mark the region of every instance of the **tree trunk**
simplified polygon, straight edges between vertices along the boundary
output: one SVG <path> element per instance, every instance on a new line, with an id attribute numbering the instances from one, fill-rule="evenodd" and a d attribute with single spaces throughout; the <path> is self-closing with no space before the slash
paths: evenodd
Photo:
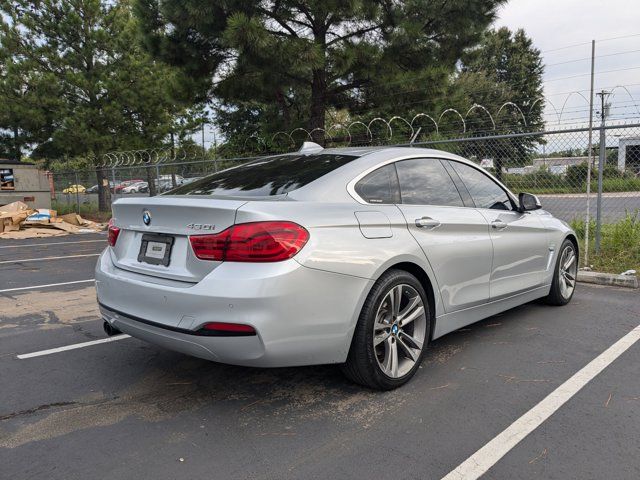
<path id="1" fill-rule="evenodd" d="M 98 207 L 100 212 L 107 212 L 111 211 L 111 191 L 109 185 L 108 170 L 96 166 L 96 174 L 98 185 Z"/>
<path id="2" fill-rule="evenodd" d="M 147 166 L 147 179 L 149 194 L 149 196 L 156 196 L 158 192 L 158 188 L 160 187 L 160 180 L 161 179 L 157 178 L 158 184 L 156 189 L 155 176 L 155 166 Z"/>
<path id="3" fill-rule="evenodd" d="M 311 94 L 311 107 L 310 130 L 318 128 L 324 129 L 325 125 L 327 83 L 326 78 L 326 72 L 323 68 L 318 70 L 313 70 L 313 74 Z M 321 145 L 324 144 L 325 136 L 324 132 L 320 130 L 316 130 L 312 136 L 313 140 Z"/>

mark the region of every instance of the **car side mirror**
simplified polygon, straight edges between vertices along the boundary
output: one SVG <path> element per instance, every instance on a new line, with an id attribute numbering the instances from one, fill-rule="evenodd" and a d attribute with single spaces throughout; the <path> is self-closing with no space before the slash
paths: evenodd
<path id="1" fill-rule="evenodd" d="M 519 210 L 522 212 L 536 210 L 542 208 L 540 201 L 537 196 L 533 195 L 533 194 L 521 192 L 519 195 Z"/>

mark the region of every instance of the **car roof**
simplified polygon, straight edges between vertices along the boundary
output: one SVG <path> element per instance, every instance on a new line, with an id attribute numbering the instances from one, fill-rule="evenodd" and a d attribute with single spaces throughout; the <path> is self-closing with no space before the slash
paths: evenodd
<path id="1" fill-rule="evenodd" d="M 306 153 L 313 155 L 331 154 L 338 155 L 352 155 L 358 158 L 330 172 L 318 179 L 298 189 L 288 193 L 289 198 L 297 200 L 331 200 L 339 202 L 354 198 L 347 192 L 347 185 L 353 180 L 390 162 L 412 158 L 429 157 L 454 160 L 484 171 L 479 165 L 469 160 L 449 152 L 416 146 L 407 145 L 407 146 L 353 147 L 323 149 L 319 146 L 308 152 L 294 152 L 298 155 Z M 511 191 L 492 175 L 485 171 L 485 173 L 509 192 Z"/>

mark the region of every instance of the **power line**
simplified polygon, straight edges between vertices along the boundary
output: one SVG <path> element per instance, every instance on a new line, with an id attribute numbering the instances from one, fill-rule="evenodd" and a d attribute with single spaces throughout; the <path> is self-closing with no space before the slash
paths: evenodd
<path id="1" fill-rule="evenodd" d="M 542 50 L 541 53 L 549 53 L 568 49 L 591 44 L 590 40 L 589 42 L 583 42 L 564 46 L 552 49 Z M 596 39 L 596 42 L 605 42 L 629 38 L 636 37 L 640 36 L 640 32 L 635 34 L 631 34 L 622 36 L 611 37 L 602 39 Z"/>
<path id="2" fill-rule="evenodd" d="M 569 76 L 551 79 L 549 80 L 545 80 L 544 83 L 548 83 L 563 80 L 581 77 L 588 76 L 591 74 L 589 72 L 584 74 L 580 74 Z M 640 66 L 635 66 L 633 67 L 610 70 L 595 72 L 596 75 L 600 74 L 611 73 L 640 69 Z"/>
<path id="3" fill-rule="evenodd" d="M 596 59 L 628 54 L 640 52 L 640 48 L 635 50 L 632 50 L 614 53 L 594 56 Z M 546 67 L 548 67 L 573 63 L 589 60 L 591 60 L 591 56 L 578 59 L 572 60 L 543 65 Z"/>

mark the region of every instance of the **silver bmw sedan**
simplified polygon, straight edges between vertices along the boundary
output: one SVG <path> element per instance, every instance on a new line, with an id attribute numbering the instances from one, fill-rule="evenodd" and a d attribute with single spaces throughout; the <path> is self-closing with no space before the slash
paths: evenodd
<path id="1" fill-rule="evenodd" d="M 574 292 L 578 262 L 578 246 L 575 234 L 566 223 L 543 211 L 537 197 L 524 193 L 514 196 L 504 185 L 473 163 L 455 155 L 435 150 L 402 147 L 325 149 L 308 142 L 297 153 L 264 158 L 199 179 L 154 198 L 124 198 L 114 202 L 107 247 L 98 260 L 96 274 L 98 300 L 107 334 L 122 332 L 167 348 L 213 361 L 246 366 L 273 367 L 336 363 L 355 382 L 377 389 L 393 389 L 405 383 L 414 375 L 431 341 L 464 326 L 540 297 L 552 305 L 567 305 Z"/>

